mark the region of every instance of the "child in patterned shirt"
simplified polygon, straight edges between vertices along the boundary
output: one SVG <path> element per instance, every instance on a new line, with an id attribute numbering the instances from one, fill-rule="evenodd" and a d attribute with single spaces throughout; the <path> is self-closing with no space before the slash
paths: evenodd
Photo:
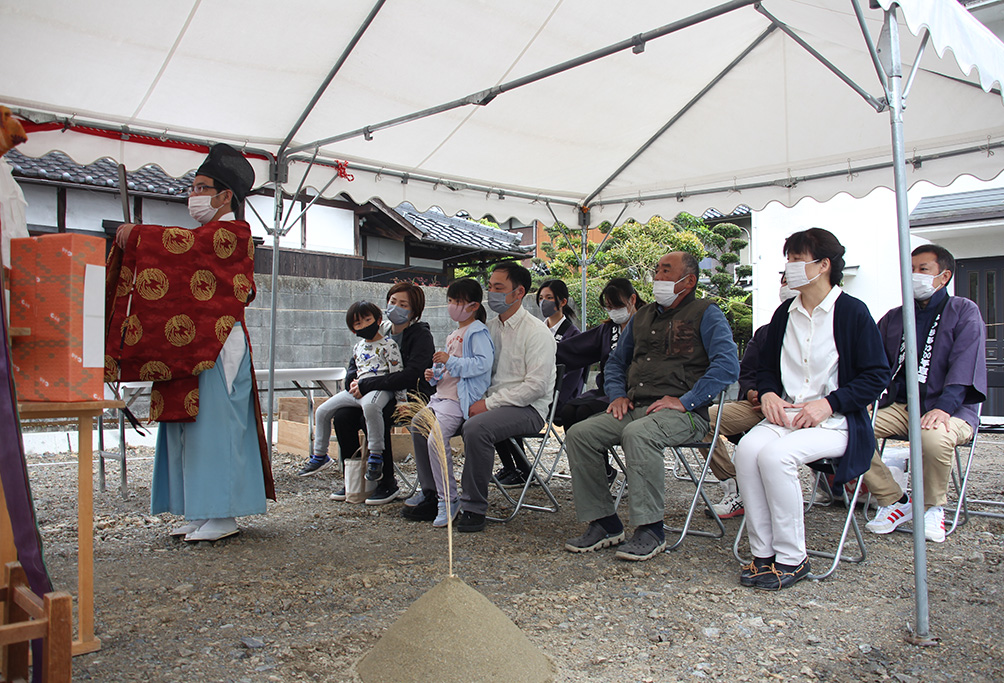
<path id="1" fill-rule="evenodd" d="M 317 408 L 316 413 L 313 461 L 329 462 L 327 451 L 331 433 L 333 415 L 338 409 L 346 407 L 357 407 L 362 408 L 366 429 L 369 453 L 365 478 L 374 482 L 381 477 L 385 445 L 383 410 L 395 396 L 394 392 L 379 390 L 360 395 L 357 388 L 355 393 L 344 390 L 329 398 Z M 402 369 L 402 360 L 398 344 L 389 337 L 384 337 L 379 331 L 382 315 L 381 309 L 370 301 L 361 301 L 351 304 L 346 315 L 346 324 L 360 339 L 353 348 L 353 355 L 349 365 L 349 375 L 354 368 L 356 380 L 398 372 Z"/>

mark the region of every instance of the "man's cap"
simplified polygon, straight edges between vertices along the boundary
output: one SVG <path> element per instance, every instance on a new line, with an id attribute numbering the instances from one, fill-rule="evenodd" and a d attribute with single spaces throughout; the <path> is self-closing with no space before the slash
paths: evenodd
<path id="1" fill-rule="evenodd" d="M 211 178 L 233 191 L 239 201 L 243 201 L 254 184 L 254 171 L 251 165 L 240 152 L 229 145 L 223 143 L 219 143 L 212 146 L 205 161 L 196 172 L 196 175 L 203 175 Z"/>

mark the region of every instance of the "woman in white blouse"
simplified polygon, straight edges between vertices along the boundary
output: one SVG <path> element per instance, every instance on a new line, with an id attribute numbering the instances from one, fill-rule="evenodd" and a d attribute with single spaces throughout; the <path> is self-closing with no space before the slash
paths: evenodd
<path id="1" fill-rule="evenodd" d="M 889 372 L 878 329 L 865 304 L 841 291 L 844 247 L 829 231 L 813 228 L 791 235 L 784 243 L 787 285 L 799 294 L 779 307 L 771 320 L 757 372 L 757 387 L 765 419 L 740 440 L 735 456 L 738 486 L 744 502 L 753 561 L 741 569 L 740 584 L 775 591 L 798 582 L 810 573 L 804 535 L 802 492 L 798 466 L 824 458 L 839 459 L 835 481 L 839 486 L 867 470 L 875 443 L 866 408 L 888 384 Z"/>

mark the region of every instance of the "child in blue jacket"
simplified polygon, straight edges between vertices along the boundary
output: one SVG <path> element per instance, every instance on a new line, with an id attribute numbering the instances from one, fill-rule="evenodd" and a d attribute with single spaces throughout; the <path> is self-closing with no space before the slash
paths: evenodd
<path id="1" fill-rule="evenodd" d="M 486 313 L 482 303 L 482 287 L 473 279 L 465 278 L 452 282 L 447 289 L 449 315 L 459 326 L 447 337 L 445 351 L 438 351 L 433 357 L 434 367 L 425 371 L 425 379 L 437 388 L 428 406 L 436 415 L 445 449 L 446 463 L 446 481 L 432 445 L 434 436 L 425 439 L 412 428 L 416 459 L 428 458 L 438 495 L 438 513 L 432 525 L 436 527 L 448 526 L 447 495 L 450 501 L 450 516 L 455 518 L 460 510 L 449 439 L 459 433 L 465 419 L 469 417 L 470 406 L 482 398 L 490 385 L 494 356 L 494 348 L 489 331 L 485 325 Z"/>

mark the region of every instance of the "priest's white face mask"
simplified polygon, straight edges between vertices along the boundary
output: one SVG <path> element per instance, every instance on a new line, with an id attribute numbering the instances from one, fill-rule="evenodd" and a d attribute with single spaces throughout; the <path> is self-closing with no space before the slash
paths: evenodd
<path id="1" fill-rule="evenodd" d="M 219 207 L 212 207 L 212 201 L 218 194 L 216 195 L 193 195 L 188 198 L 188 207 L 191 217 L 201 225 L 210 222 L 219 210 Z"/>

